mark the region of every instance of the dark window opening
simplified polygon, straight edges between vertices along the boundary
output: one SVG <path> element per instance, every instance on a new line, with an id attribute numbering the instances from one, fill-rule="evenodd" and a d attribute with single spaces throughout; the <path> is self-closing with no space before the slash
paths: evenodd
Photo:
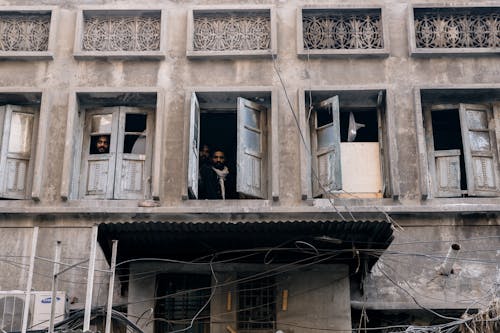
<path id="1" fill-rule="evenodd" d="M 92 135 L 91 137 L 89 151 L 90 154 L 108 154 L 111 140 L 111 135 Z"/>
<path id="2" fill-rule="evenodd" d="M 461 190 L 467 190 L 467 178 L 465 170 L 465 164 L 463 147 L 462 134 L 460 124 L 459 113 L 458 109 L 452 109 L 448 110 L 431 111 L 433 137 L 434 143 L 434 150 L 437 151 L 457 149 L 460 150 L 460 158 Z"/>
<path id="3" fill-rule="evenodd" d="M 200 151 L 205 145 L 209 147 L 210 156 L 217 150 L 223 150 L 225 157 L 225 163 L 230 173 L 230 181 L 226 182 L 229 188 L 226 188 L 226 199 L 237 199 L 236 192 L 236 164 L 237 142 L 237 116 L 236 111 L 228 112 L 224 112 L 211 111 L 200 113 Z M 200 171 L 202 164 L 211 164 L 211 156 L 207 161 L 202 158 L 200 153 Z M 199 199 L 205 199 L 202 194 Z"/>
<path id="4" fill-rule="evenodd" d="M 267 330 L 274 329 L 276 318 L 276 294 L 275 281 L 274 277 L 263 277 L 265 278 L 254 279 L 238 284 L 238 300 L 239 304 L 238 319 L 238 330 L 246 331 L 247 330 Z"/>
<path id="5" fill-rule="evenodd" d="M 363 110 L 359 109 L 353 110 L 344 109 L 340 111 L 340 128 L 341 142 L 348 142 L 348 132 L 350 129 L 350 125 L 352 128 L 356 124 L 361 124 L 365 126 L 357 128 L 355 138 L 352 142 L 379 142 L 378 133 L 378 124 L 377 113 L 376 109 L 371 109 Z M 354 122 L 350 124 L 350 115 L 352 111 L 352 118 Z"/>
<path id="6" fill-rule="evenodd" d="M 210 305 L 206 305 L 209 299 L 211 292 L 211 279 L 210 275 L 193 274 L 160 274 L 157 279 L 157 301 L 155 307 L 155 332 L 168 332 L 185 329 L 190 325 L 192 318 L 204 307 L 205 307 L 194 322 L 192 327 L 184 331 L 190 333 L 209 333 L 210 329 Z"/>
<path id="7" fill-rule="evenodd" d="M 146 134 L 145 136 L 147 121 L 147 115 L 143 114 L 132 114 L 128 113 L 130 114 L 126 114 L 123 153 L 141 154 L 145 154 L 146 146 Z"/>

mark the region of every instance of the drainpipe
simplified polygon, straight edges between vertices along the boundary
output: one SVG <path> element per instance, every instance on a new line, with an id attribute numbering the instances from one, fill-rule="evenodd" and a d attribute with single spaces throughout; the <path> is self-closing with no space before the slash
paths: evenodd
<path id="1" fill-rule="evenodd" d="M 455 243 L 453 244 L 452 244 L 445 258 L 443 263 L 440 268 L 440 274 L 443 275 L 447 276 L 453 273 L 453 265 L 457 259 L 460 248 L 460 244 Z"/>

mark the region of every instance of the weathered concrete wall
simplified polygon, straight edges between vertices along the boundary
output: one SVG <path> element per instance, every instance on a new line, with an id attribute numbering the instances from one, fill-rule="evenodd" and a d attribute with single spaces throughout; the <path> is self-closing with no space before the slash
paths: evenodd
<path id="1" fill-rule="evenodd" d="M 271 112 L 279 112 L 279 179 L 281 196 L 278 205 L 306 205 L 300 199 L 299 161 L 297 157 L 300 142 L 295 122 L 271 59 L 205 60 L 190 60 L 186 58 L 186 29 L 188 8 L 199 5 L 228 5 L 249 4 L 248 1 L 151 1 L 143 2 L 144 6 L 158 7 L 167 9 L 167 57 L 163 60 L 76 60 L 73 56 L 77 3 L 69 1 L 43 1 L 44 5 L 58 6 L 57 44 L 53 61 L 1 61 L 0 66 L 1 86 L 46 88 L 51 101 L 46 158 L 43 165 L 42 205 L 51 204 L 54 208 L 66 206 L 59 198 L 64 148 L 60 143 L 65 134 L 70 90 L 80 87 L 156 87 L 166 90 L 165 109 L 156 111 L 165 114 L 164 123 L 156 125 L 163 128 L 162 146 L 160 200 L 163 206 L 190 207 L 190 203 L 180 200 L 185 174 L 183 161 L 179 154 L 184 144 L 184 130 L 186 90 L 191 87 L 271 86 L 278 89 L 278 109 Z M 462 84 L 467 85 L 497 83 L 500 71 L 498 56 L 410 58 L 407 38 L 407 20 L 408 2 L 394 1 L 364 1 L 355 5 L 384 5 L 389 28 L 390 56 L 386 58 L 359 58 L 337 59 L 321 58 L 301 59 L 296 55 L 296 10 L 300 5 L 345 5 L 345 1 L 254 1 L 260 5 L 274 4 L 277 10 L 278 44 L 277 62 L 295 113 L 298 107 L 297 91 L 302 88 L 326 86 L 337 87 L 383 85 L 392 97 L 390 112 L 395 118 L 398 152 L 396 168 L 400 174 L 401 197 L 406 200 L 419 198 L 416 149 L 413 87 L 437 84 L 446 85 Z M 79 4 L 92 4 L 121 9 L 136 7 L 133 1 L 87 1 Z M 2 1 L 3 6 L 36 5 L 31 1 Z M 466 4 L 466 1 L 456 1 L 457 4 Z M 479 5 L 487 1 L 473 3 Z"/>
<path id="2" fill-rule="evenodd" d="M 421 309 L 422 307 L 434 309 L 449 309 L 484 308 L 494 299 L 499 277 L 499 244 L 500 232 L 497 221 L 485 218 L 483 227 L 471 222 L 471 217 L 464 216 L 455 220 L 446 218 L 427 219 L 424 223 L 419 219 L 403 220 L 404 230 L 395 232 L 395 239 L 373 268 L 371 273 L 365 281 L 365 295 L 361 295 L 358 288 L 353 289 L 353 306 L 359 308 L 364 304 L 367 309 Z M 441 268 L 450 247 L 454 243 L 461 245 L 458 256 L 453 266 L 453 273 L 447 276 L 441 274 Z"/>
<path id="3" fill-rule="evenodd" d="M 288 219 L 294 219 L 294 213 L 300 211 L 329 213 L 336 219 L 330 202 L 321 204 L 301 201 L 299 147 L 301 143 L 295 121 L 271 59 L 205 60 L 186 59 L 187 15 L 190 6 L 207 5 L 275 5 L 277 10 L 278 44 L 277 62 L 294 112 L 298 112 L 297 90 L 325 86 L 337 88 L 383 86 L 391 95 L 389 112 L 394 116 L 398 153 L 394 168 L 399 171 L 400 201 L 384 200 L 368 201 L 344 200 L 336 202 L 341 210 L 353 210 L 375 212 L 383 208 L 397 213 L 393 218 L 405 227 L 404 231 L 397 232 L 395 242 L 376 267 L 366 284 L 367 299 L 375 309 L 394 306 L 416 308 L 415 304 L 400 288 L 406 288 L 425 305 L 439 307 L 460 307 L 464 300 L 485 297 L 495 278 L 494 250 L 499 248 L 498 216 L 442 214 L 436 212 L 450 210 L 476 210 L 499 211 L 498 199 L 457 199 L 463 205 L 454 205 L 455 199 L 420 201 L 413 88 L 426 85 L 467 86 L 500 84 L 500 62 L 498 55 L 415 58 L 409 56 L 407 22 L 409 1 L 388 0 L 380 1 L 352 1 L 353 5 L 385 5 L 391 53 L 387 58 L 353 58 L 341 59 L 321 58 L 301 59 L 296 56 L 296 9 L 302 5 L 346 5 L 344 0 L 299 1 L 269 0 L 198 0 L 176 1 L 145 0 L 141 4 L 128 0 L 119 1 L 77 0 L 62 1 L 0 0 L 0 6 L 26 6 L 57 5 L 57 42 L 53 60 L 34 61 L 0 60 L 0 89 L 13 87 L 46 89 L 46 95 L 50 100 L 50 108 L 40 203 L 29 200 L 0 200 L 0 212 L 4 213 L 0 222 L 0 258 L 0 289 L 23 289 L 26 281 L 26 266 L 30 250 L 32 226 L 41 225 L 38 253 L 39 257 L 52 258 L 54 240 L 63 240 L 63 259 L 73 263 L 89 256 L 90 226 L 96 223 L 141 219 L 165 219 L 193 212 L 227 212 L 228 221 L 239 217 L 230 213 L 283 214 Z M 160 208 L 137 208 L 137 201 L 100 201 L 86 200 L 61 201 L 60 194 L 64 155 L 64 140 L 69 109 L 70 92 L 80 87 L 102 87 L 106 89 L 138 87 L 160 88 L 165 91 L 165 108 L 155 112 L 165 114 L 164 122 L 155 125 L 162 128 L 160 170 Z M 184 130 L 187 90 L 192 87 L 237 87 L 241 86 L 271 86 L 278 90 L 277 112 L 279 121 L 279 201 L 243 201 L 208 203 L 181 200 L 186 173 L 183 152 L 186 143 Z M 76 60 L 73 55 L 77 9 L 78 5 L 102 5 L 118 9 L 136 8 L 140 6 L 165 8 L 167 12 L 167 52 L 164 60 Z M 452 241 L 463 245 L 455 274 L 447 277 L 437 275 L 435 270 Z M 59 288 L 84 302 L 86 272 L 74 270 L 67 273 Z M 50 289 L 51 264 L 37 259 L 35 289 Z M 153 294 L 152 284 L 141 281 L 131 285 L 129 300 Z M 101 300 L 106 293 L 105 275 L 99 272 L 95 290 L 95 298 Z M 140 303 L 129 308 L 132 314 L 141 315 L 147 307 Z M 454 4 L 492 4 L 487 1 L 458 1 Z M 382 273 L 386 272 L 400 287 L 396 287 Z M 102 268 L 106 267 L 101 253 L 98 258 Z M 362 296 L 354 295 L 354 300 L 363 301 Z M 433 0 L 426 0 L 419 3 L 437 3 Z M 421 294 L 434 296 L 420 299 Z"/>
<path id="4" fill-rule="evenodd" d="M 316 333 L 329 329 L 340 332 L 351 332 L 351 327 L 349 281 L 349 273 L 346 266 L 338 265 L 333 265 L 326 270 L 320 268 L 307 271 L 292 272 L 283 283 L 283 289 L 287 289 L 289 293 L 288 308 L 284 312 L 282 308 L 277 315 L 277 328 L 287 332 L 299 332 Z M 280 307 L 283 304 L 278 301 Z"/>
<path id="5" fill-rule="evenodd" d="M 344 265 L 322 265 L 304 268 L 285 265 L 280 269 L 278 265 L 254 265 L 222 264 L 213 269 L 218 279 L 212 278 L 213 296 L 210 303 L 211 332 L 225 332 L 227 326 L 237 330 L 238 300 L 238 274 L 250 274 L 248 270 L 251 265 L 251 274 L 263 273 L 267 269 L 271 269 L 270 274 L 275 275 L 277 284 L 276 289 L 276 329 L 291 332 L 315 333 L 320 332 L 326 328 L 341 332 L 351 332 L 349 277 L 348 267 Z M 150 309 L 154 309 L 154 298 L 165 295 L 155 295 L 157 284 L 155 273 L 170 273 L 175 274 L 184 273 L 211 274 L 208 265 L 183 265 L 143 262 L 131 264 L 129 286 L 128 305 L 128 315 L 134 322 L 138 321 L 139 325 L 147 332 L 153 332 L 154 327 L 153 314 Z M 283 308 L 284 299 L 283 294 L 284 290 L 288 291 L 287 306 Z M 231 306 L 228 310 L 228 296 L 229 292 L 231 296 Z M 260 266 L 261 271 L 254 270 Z"/>

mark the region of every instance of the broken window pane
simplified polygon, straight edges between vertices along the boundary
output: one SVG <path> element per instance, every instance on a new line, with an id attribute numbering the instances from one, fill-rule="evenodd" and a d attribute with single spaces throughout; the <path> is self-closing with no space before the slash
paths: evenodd
<path id="1" fill-rule="evenodd" d="M 146 146 L 146 137 L 145 133 L 147 124 L 147 115 L 144 114 L 126 113 L 125 129 L 124 144 L 123 149 L 123 153 L 141 154 L 145 154 Z"/>

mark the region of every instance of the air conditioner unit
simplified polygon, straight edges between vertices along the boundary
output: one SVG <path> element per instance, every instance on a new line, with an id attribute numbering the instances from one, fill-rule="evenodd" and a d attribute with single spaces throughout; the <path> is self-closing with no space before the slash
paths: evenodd
<path id="1" fill-rule="evenodd" d="M 33 293 L 33 297 L 34 301 L 33 306 L 31 328 L 36 330 L 37 329 L 43 329 L 48 328 L 49 324 L 51 308 L 52 304 L 52 291 L 38 291 Z M 68 313 L 68 301 L 66 297 L 66 293 L 62 291 L 58 291 L 56 294 L 55 318 L 54 323 L 58 323 L 67 317 Z"/>
<path id="2" fill-rule="evenodd" d="M 22 328 L 22 324 L 24 305 L 25 293 L 22 291 L 0 291 L 0 331 L 5 331 L 9 332 L 14 331 L 20 331 Z"/>

